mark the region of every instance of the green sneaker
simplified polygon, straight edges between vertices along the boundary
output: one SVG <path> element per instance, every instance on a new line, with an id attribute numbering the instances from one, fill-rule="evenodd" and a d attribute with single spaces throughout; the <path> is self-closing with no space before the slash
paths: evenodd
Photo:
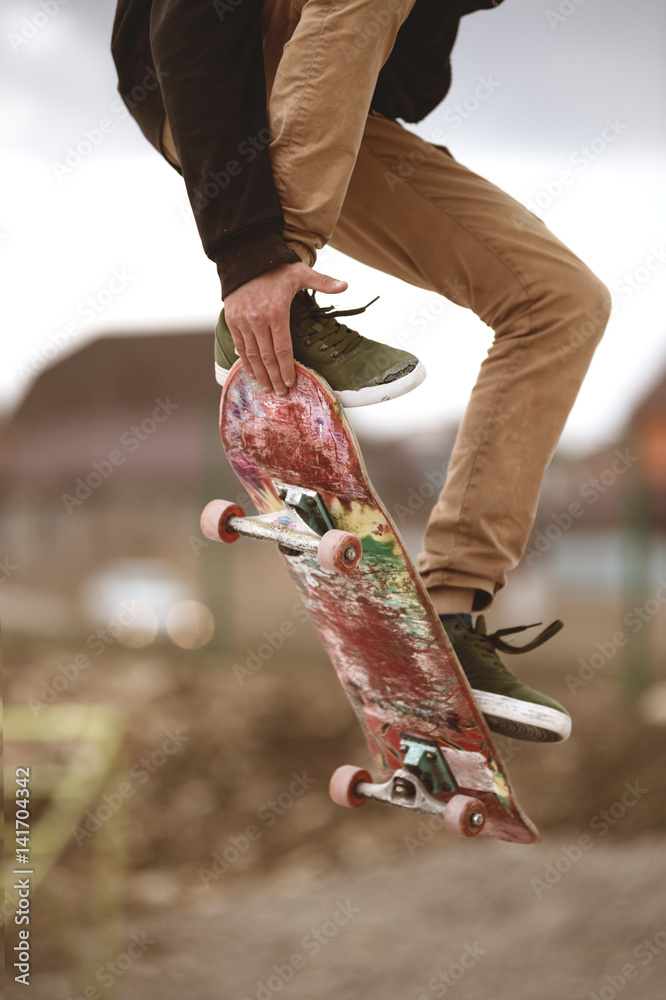
<path id="1" fill-rule="evenodd" d="M 440 615 L 450 641 L 471 686 L 474 697 L 492 731 L 519 739 L 544 742 L 559 742 L 567 739 L 571 731 L 571 720 L 567 711 L 554 700 L 526 686 L 503 664 L 498 655 L 498 651 L 512 654 L 528 652 L 536 648 L 560 631 L 563 623 L 559 620 L 552 623 L 530 642 L 518 648 L 503 641 L 502 636 L 522 631 L 533 626 L 500 629 L 491 635 L 487 635 L 484 615 L 479 615 L 475 629 L 469 615 Z"/>
<path id="2" fill-rule="evenodd" d="M 337 317 L 357 315 L 368 307 L 335 311 L 332 306 L 322 307 L 317 304 L 313 295 L 301 290 L 295 296 L 291 307 L 290 324 L 295 360 L 315 371 L 326 380 L 344 407 L 354 407 L 372 404 L 400 396 L 419 385 L 426 376 L 425 369 L 421 362 L 409 352 L 387 346 L 364 337 L 337 321 Z M 238 356 L 222 310 L 216 329 L 215 362 L 216 381 L 223 385 L 230 369 Z"/>

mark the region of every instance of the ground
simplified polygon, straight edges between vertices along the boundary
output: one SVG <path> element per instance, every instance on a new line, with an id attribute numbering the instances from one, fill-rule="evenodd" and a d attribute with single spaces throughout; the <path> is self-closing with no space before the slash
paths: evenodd
<path id="1" fill-rule="evenodd" d="M 333 806 L 326 791 L 329 774 L 341 762 L 366 764 L 365 749 L 349 706 L 321 653 L 294 661 L 278 654 L 241 684 L 233 671 L 234 657 L 218 649 L 194 654 L 158 647 L 141 652 L 113 647 L 69 684 L 54 704 L 103 705 L 115 712 L 124 730 L 123 757 L 103 788 L 112 798 L 124 781 L 131 791 L 102 831 L 71 838 L 34 899 L 32 996 L 38 1000 L 149 1000 L 266 1000 L 277 995 L 291 1000 L 322 995 L 343 999 L 419 1000 L 452 995 L 457 1000 L 610 1000 L 619 992 L 628 1000 L 661 1000 L 666 969 L 666 819 L 663 727 L 648 724 L 625 699 L 613 674 L 598 677 L 575 695 L 573 738 L 560 747 L 540 747 L 505 741 L 502 747 L 521 802 L 544 834 L 536 847 L 517 847 L 480 838 L 466 842 L 429 827 L 425 818 L 372 804 L 354 812 Z M 79 647 L 10 639 L 4 643 L 7 702 L 21 705 L 45 692 L 63 663 L 70 662 Z M 38 771 L 54 764 L 57 747 L 8 746 L 8 771 L 28 753 Z M 545 664 L 529 681 L 563 700 L 563 679 Z M 102 790 L 82 807 L 88 817 L 101 816 Z M 115 855 L 101 837 L 111 829 Z M 120 915 L 111 906 L 114 895 L 122 898 Z M 46 727 L 48 708 L 38 714 Z"/>
<path id="2" fill-rule="evenodd" d="M 376 853 L 359 844 L 345 863 L 323 871 L 292 866 L 229 891 L 221 882 L 177 913 L 144 914 L 133 924 L 154 943 L 129 971 L 118 996 L 126 1000 L 217 1000 L 221 997 L 263 1000 L 276 993 L 297 1000 L 323 995 L 341 1000 L 407 1000 L 451 995 L 460 1000 L 556 1000 L 584 998 L 613 982 L 626 998 L 662 1000 L 666 953 L 666 877 L 663 838 L 644 838 L 630 844 L 595 843 L 577 862 L 573 839 L 548 837 L 538 848 L 520 849 L 486 841 L 470 844 L 437 839 L 412 857 L 404 850 Z M 635 970 L 627 980 L 628 964 Z"/>

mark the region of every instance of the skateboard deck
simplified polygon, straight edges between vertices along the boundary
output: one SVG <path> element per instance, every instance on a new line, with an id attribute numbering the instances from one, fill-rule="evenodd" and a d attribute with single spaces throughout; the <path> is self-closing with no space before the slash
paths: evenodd
<path id="1" fill-rule="evenodd" d="M 286 398 L 263 393 L 237 362 L 229 373 L 222 395 L 220 417 L 221 440 L 232 468 L 259 512 L 244 519 L 242 533 L 276 537 L 287 569 L 313 621 L 362 728 L 379 778 L 388 784 L 395 774 L 418 777 L 430 803 L 420 810 L 434 812 L 432 799 L 442 806 L 461 796 L 483 805 L 480 834 L 522 844 L 536 843 L 539 833 L 517 804 L 505 769 L 431 601 L 392 520 L 370 484 L 355 435 L 333 392 L 318 375 L 298 364 L 296 382 Z M 358 536 L 363 555 L 351 571 L 336 572 L 321 566 L 316 550 L 322 535 L 332 528 Z M 360 804 L 366 796 L 419 809 L 420 793 L 370 795 L 368 782 L 355 786 L 363 791 L 347 804 Z M 220 538 L 234 541 L 242 510 L 234 508 L 237 517 L 220 524 Z M 309 551 L 299 551 L 296 542 L 309 545 Z M 394 788 L 405 793 L 405 781 Z"/>

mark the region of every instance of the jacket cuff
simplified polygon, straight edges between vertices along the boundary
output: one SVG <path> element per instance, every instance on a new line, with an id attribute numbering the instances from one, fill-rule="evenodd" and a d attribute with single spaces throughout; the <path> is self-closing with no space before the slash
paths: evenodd
<path id="1" fill-rule="evenodd" d="M 211 248 L 207 255 L 215 262 L 221 283 L 223 299 L 242 285 L 256 277 L 283 264 L 290 263 L 300 263 L 302 258 L 284 242 L 281 224 L 275 223 L 261 226 L 237 234 Z"/>

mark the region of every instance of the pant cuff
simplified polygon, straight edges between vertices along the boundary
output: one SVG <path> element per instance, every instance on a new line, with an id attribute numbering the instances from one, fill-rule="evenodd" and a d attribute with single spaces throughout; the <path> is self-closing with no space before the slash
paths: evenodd
<path id="1" fill-rule="evenodd" d="M 475 593 L 472 609 L 474 611 L 482 611 L 490 606 L 500 586 L 492 581 L 448 570 L 433 570 L 420 573 L 426 589 L 430 590 L 440 587 L 448 587 L 474 589 Z"/>
<path id="2" fill-rule="evenodd" d="M 295 252 L 300 257 L 301 261 L 308 265 L 310 267 L 314 267 L 316 260 L 316 255 L 315 251 L 305 244 L 299 241 L 293 240 L 286 240 L 287 246 Z"/>

